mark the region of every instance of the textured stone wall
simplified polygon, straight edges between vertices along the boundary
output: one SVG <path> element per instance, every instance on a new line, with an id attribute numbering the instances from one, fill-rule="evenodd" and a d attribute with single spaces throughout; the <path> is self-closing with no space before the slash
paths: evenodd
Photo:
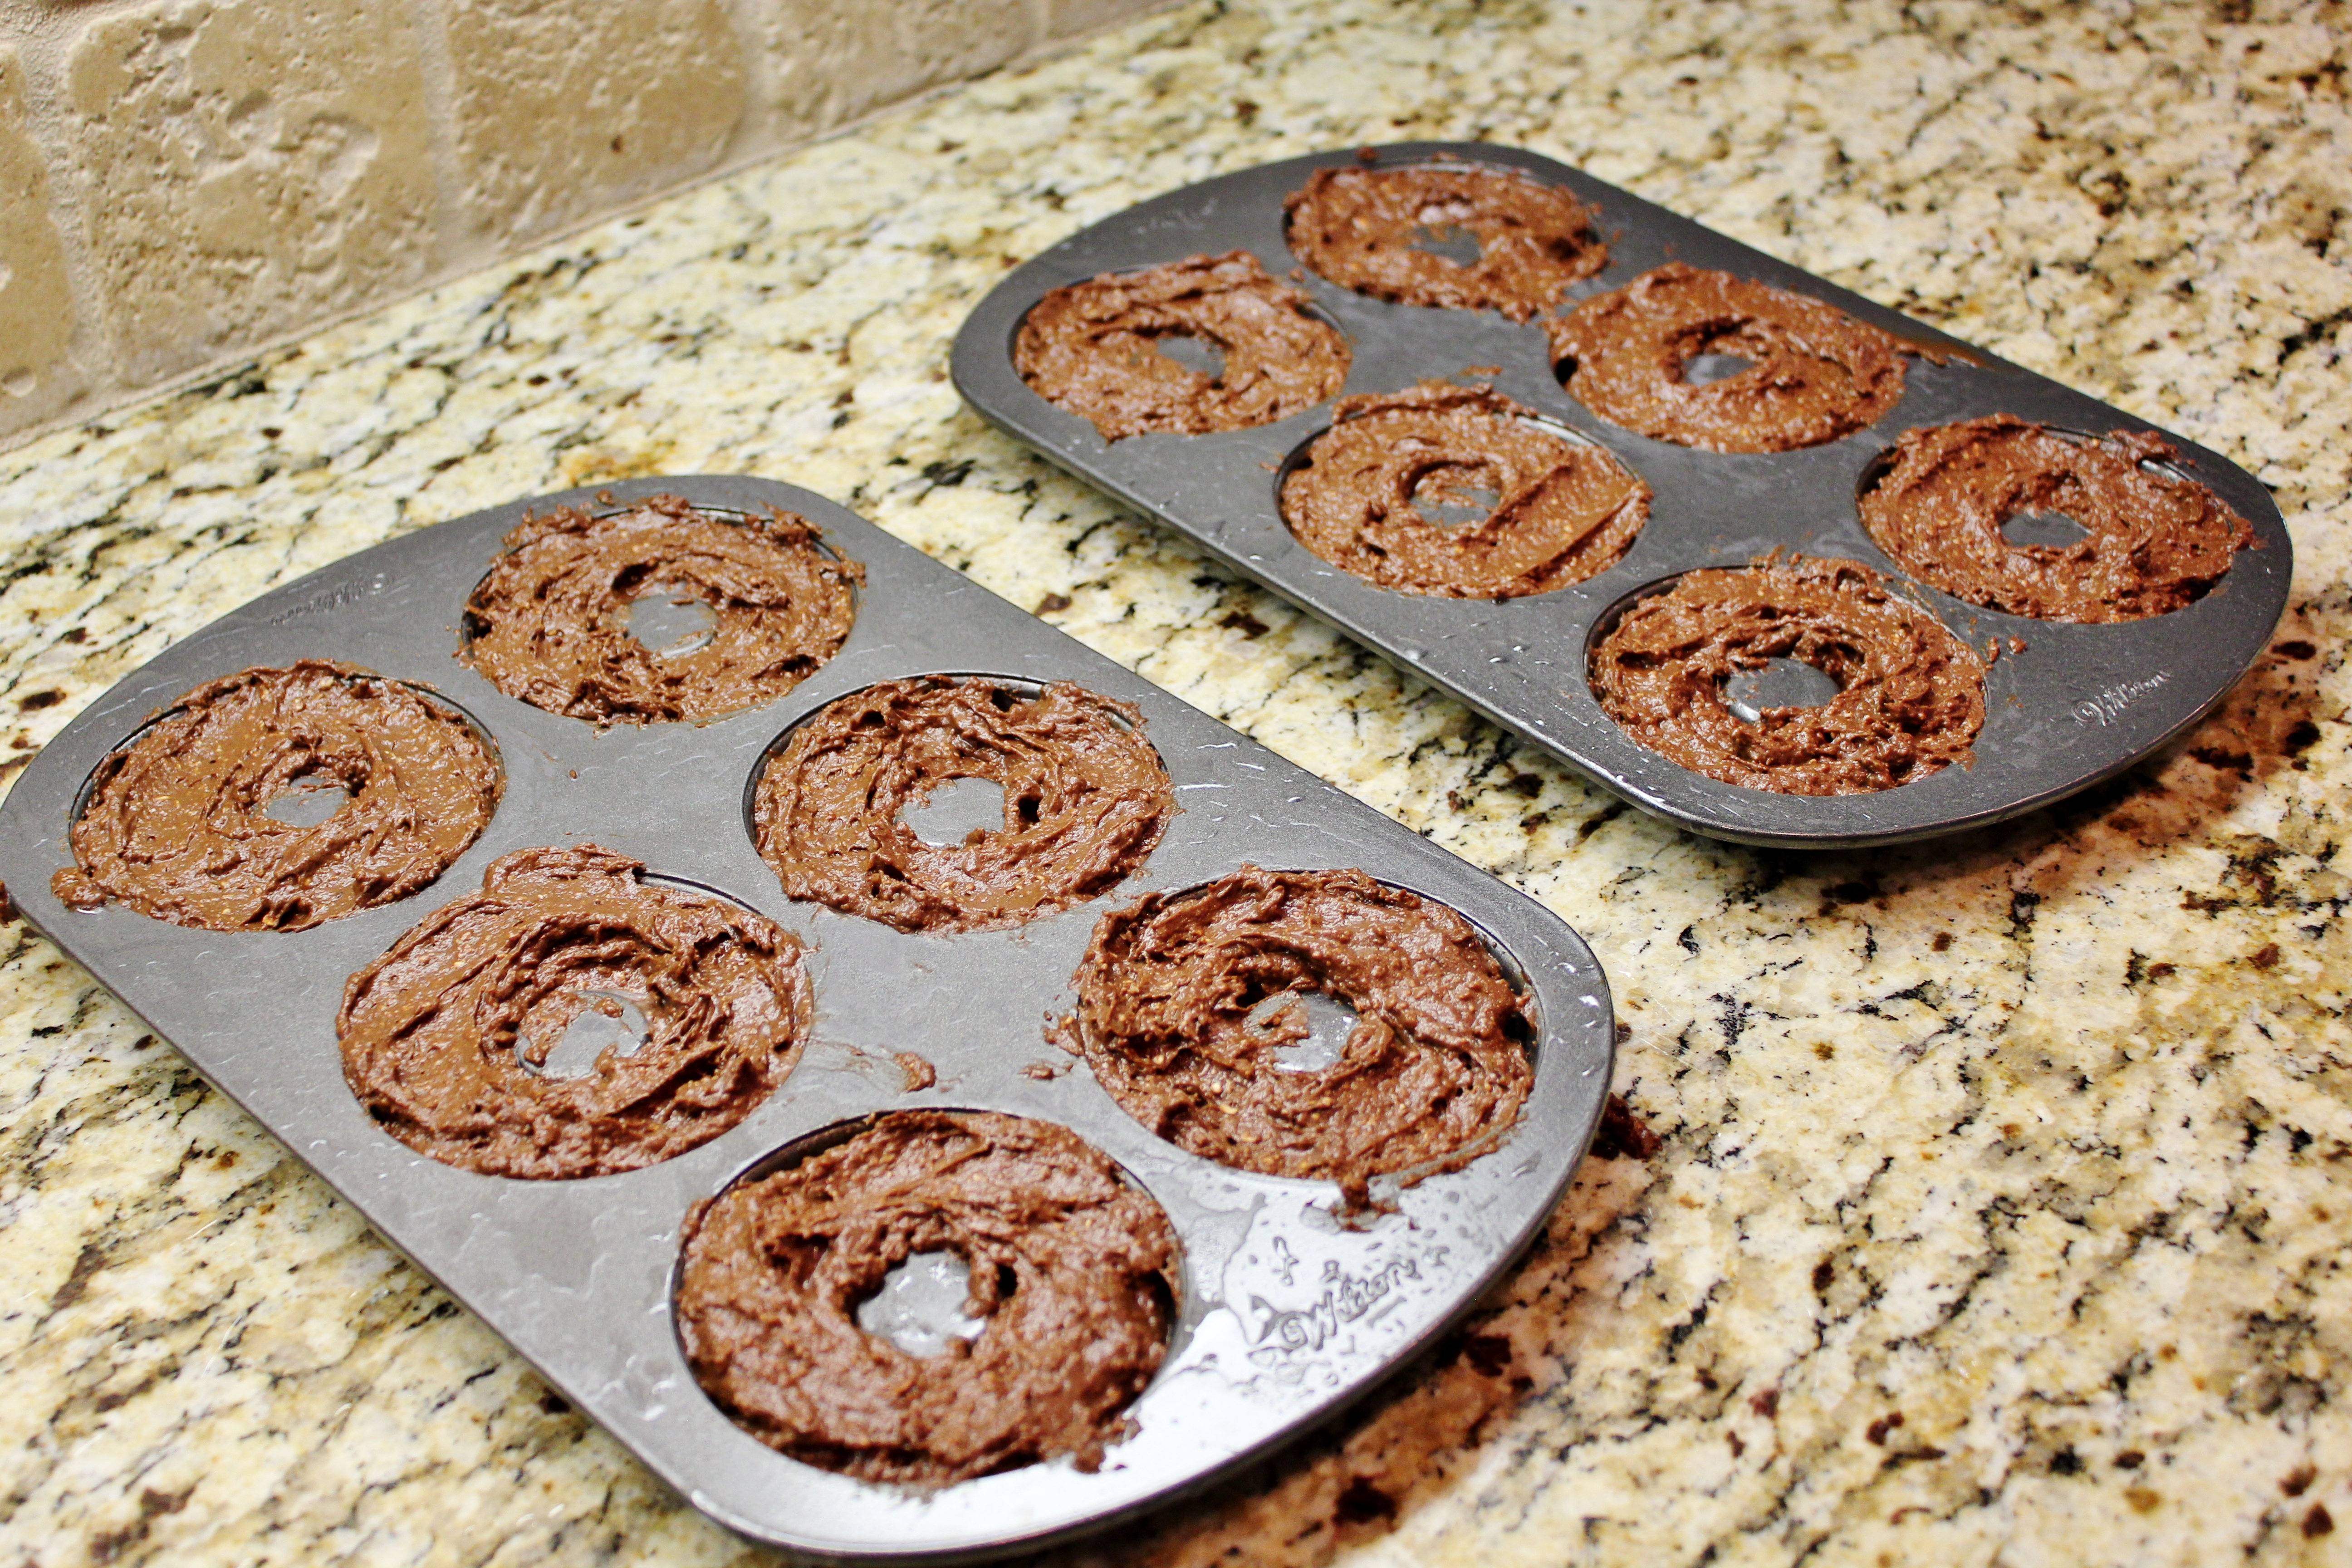
<path id="1" fill-rule="evenodd" d="M 386 300 L 719 169 L 821 134 L 887 103 L 1166 4 L 1163 0 L 0 0 L 0 443 L 238 359 L 352 309 Z"/>

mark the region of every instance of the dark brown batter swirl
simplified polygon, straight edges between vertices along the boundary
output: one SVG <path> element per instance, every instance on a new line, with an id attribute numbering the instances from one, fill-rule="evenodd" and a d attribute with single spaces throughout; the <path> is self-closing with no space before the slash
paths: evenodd
<path id="1" fill-rule="evenodd" d="M 1100 921 L 1076 977 L 1077 1010 L 1056 1028 L 1119 1104 L 1146 1127 L 1186 1151 L 1251 1173 L 1336 1181 L 1360 1204 L 1370 1176 L 1473 1158 L 1517 1121 L 1532 1082 L 1522 1000 L 1475 930 L 1457 912 L 1354 870 L 1274 871 L 1250 867 L 1193 889 L 1154 894 Z M 1319 993 L 1352 1007 L 1358 1017 L 1336 1062 L 1316 1070 L 1285 1068 L 1276 1051 L 1308 1037 L 1303 1009 L 1294 1001 L 1253 1020 L 1266 997 Z"/>
<path id="2" fill-rule="evenodd" d="M 928 677 L 882 683 L 837 700 L 799 727 L 760 779 L 753 807 L 758 847 L 789 895 L 913 931 L 971 931 L 1013 925 L 1097 897 L 1139 868 L 1156 845 L 1174 808 L 1172 785 L 1133 708 L 1068 683 L 1054 683 L 1034 699 L 982 679 Z M 1001 832 L 973 831 L 961 845 L 928 845 L 900 817 L 959 777 L 992 780 L 1003 790 L 1004 825 Z"/>
<path id="3" fill-rule="evenodd" d="M 645 880 L 641 864 L 593 846 L 519 850 L 488 868 L 481 890 L 431 915 L 347 984 L 338 1027 L 347 1082 L 362 1105 L 397 1139 L 433 1158 L 485 1174 L 538 1179 L 585 1177 L 639 1169 L 698 1147 L 743 1121 L 792 1069 L 805 1036 L 811 1006 L 796 940 L 764 918 L 719 898 Z M 648 1037 L 630 1055 L 608 1047 L 584 1075 L 548 1077 L 543 1069 L 569 1025 L 589 1009 L 618 1016 L 624 997 L 643 1013 Z"/>
<path id="4" fill-rule="evenodd" d="M 1906 431 L 1858 499 L 1861 518 L 1878 545 L 1918 576 L 1964 601 L 2016 615 L 2060 622 L 2115 623 L 2166 614 L 2200 598 L 2227 573 L 2237 551 L 2255 543 L 2251 525 L 2204 485 L 2142 465 L 2177 457 L 2177 447 L 2154 433 L 2118 433 L 2103 441 L 2070 438 L 2011 416 Z M 2087 531 L 2071 545 L 2017 544 L 2002 536 L 2003 524 L 2027 510 L 2060 513 Z"/>
<path id="5" fill-rule="evenodd" d="M 568 507 L 526 520 L 506 536 L 506 549 L 467 603 L 468 640 L 459 656 L 505 693 L 547 710 L 604 724 L 705 721 L 772 700 L 792 689 L 834 655 L 850 632 L 863 567 L 823 553 L 815 527 L 787 512 L 738 518 L 702 512 L 677 496 L 656 496 L 607 517 Z M 659 593 L 688 597 L 710 605 L 716 618 L 707 645 L 675 656 L 661 657 L 631 636 L 625 623 L 632 604 Z"/>
<path id="6" fill-rule="evenodd" d="M 299 930 L 401 899 L 431 882 L 468 847 L 488 822 L 505 785 L 496 753 L 461 716 L 409 687 L 353 667 L 307 659 L 288 668 L 253 668 L 189 691 L 139 738 L 99 764 L 86 805 L 69 831 L 78 867 L 58 870 L 51 885 L 61 901 L 86 910 L 116 899 L 153 918 L 213 931 Z M 306 828 L 263 815 L 279 795 L 314 786 L 339 786 L 350 798 L 325 821 Z"/>
<path id="7" fill-rule="evenodd" d="M 1127 1426 L 1118 1413 L 1141 1393 L 1161 1362 L 1173 1313 L 1177 1258 L 1172 1231 L 1157 1204 L 1128 1184 L 1113 1163 L 1068 1131 L 1038 1121 L 976 1112 L 899 1111 L 880 1116 L 857 1135 L 776 1175 L 735 1185 L 688 1221 L 676 1305 L 682 1340 L 698 1381 L 715 1401 L 761 1440 L 802 1461 L 870 1480 L 935 1487 L 1067 1455 L 1089 1471 Z M 916 1357 L 857 1324 L 856 1310 L 911 1255 L 943 1251 L 960 1255 L 971 1270 L 966 1314 L 983 1324 L 974 1340 L 951 1339 L 941 1356 Z"/>
<path id="8" fill-rule="evenodd" d="M 1972 758 L 1971 745 L 1985 720 L 1984 666 L 1976 654 L 1926 611 L 1889 594 L 1876 573 L 1851 560 L 1767 560 L 1747 568 L 1698 570 L 1683 574 L 1671 591 L 1637 601 L 1593 650 L 1591 679 L 1602 707 L 1635 741 L 1687 768 L 1732 784 L 1803 795 L 1853 795 L 1895 787 Z M 1761 668 L 1774 658 L 1799 660 L 1830 676 L 1842 690 L 1825 705 L 1764 709 L 1754 725 L 1743 721 L 1727 705 L 1723 684 L 1736 673 Z"/>
<path id="9" fill-rule="evenodd" d="M 1301 542 L 1327 562 L 1384 587 L 1431 595 L 1496 599 L 1547 592 L 1592 577 L 1621 557 L 1647 520 L 1652 490 L 1606 450 L 1543 428 L 1537 412 L 1487 388 L 1425 383 L 1402 392 L 1349 397 L 1334 407 L 1334 426 L 1316 440 L 1282 482 L 1280 500 L 1285 521 Z M 1483 521 L 1456 528 L 1429 518 L 1422 505 L 1470 504 L 1481 489 L 1499 498 Z"/>
<path id="10" fill-rule="evenodd" d="M 1558 303 L 1570 284 L 1599 272 L 1607 263 L 1608 248 L 1593 230 L 1591 213 L 1567 191 L 1501 170 L 1442 164 L 1380 168 L 1345 167 L 1318 170 L 1285 203 L 1289 247 L 1306 267 L 1333 282 L 1370 296 L 1412 305 L 1470 310 L 1493 309 L 1520 322 Z M 1475 237 L 1482 247 L 1478 260 L 1467 266 L 1416 247 L 1412 241 L 1423 231 L 1439 240 L 1458 230 Z"/>
<path id="11" fill-rule="evenodd" d="M 1592 298 L 1547 325 L 1556 363 L 1573 365 L 1567 390 L 1603 419 L 1661 440 L 1721 453 L 1777 452 L 1822 444 L 1866 427 L 1895 405 L 1905 384 L 1904 353 L 1919 350 L 1822 301 L 1719 272 L 1673 262 L 1646 272 L 1618 290 Z M 1702 353 L 1734 356 L 1752 362 L 1750 367 L 1703 386 L 1685 380 L 1685 366 Z"/>
<path id="12" fill-rule="evenodd" d="M 1309 310 L 1309 296 L 1268 276 L 1254 255 L 1239 249 L 1216 258 L 1200 256 L 1134 271 L 1111 273 L 1050 291 L 1031 310 L 1015 337 L 1014 368 L 1038 395 L 1092 423 L 1107 442 L 1150 432 L 1197 434 L 1248 428 L 1290 417 L 1338 394 L 1352 359 L 1345 337 Z M 1173 336 L 1195 339 L 1223 353 L 1223 371 L 1213 377 L 1161 353 L 1156 344 Z"/>

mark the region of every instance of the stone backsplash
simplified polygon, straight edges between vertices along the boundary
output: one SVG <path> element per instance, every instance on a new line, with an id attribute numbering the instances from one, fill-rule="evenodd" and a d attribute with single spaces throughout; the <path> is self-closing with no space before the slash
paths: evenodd
<path id="1" fill-rule="evenodd" d="M 1162 0 L 0 0 L 0 445 L 210 370 L 358 309 L 384 302 L 707 175 L 819 135 L 933 86 L 974 76 L 1077 34 L 1160 7 Z"/>

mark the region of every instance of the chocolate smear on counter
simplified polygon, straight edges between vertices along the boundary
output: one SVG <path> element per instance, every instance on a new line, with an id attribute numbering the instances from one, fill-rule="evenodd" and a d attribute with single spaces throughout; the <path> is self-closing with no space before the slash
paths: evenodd
<path id="1" fill-rule="evenodd" d="M 1624 1160 L 1649 1161 L 1663 1146 L 1663 1141 L 1618 1093 L 1609 1094 L 1589 1152 L 1592 1158 L 1610 1161 Z"/>
<path id="2" fill-rule="evenodd" d="M 1852 795 L 1893 788 L 1972 758 L 1972 744 L 1985 720 L 1984 665 L 1974 651 L 1923 609 L 1890 594 L 1876 573 L 1852 560 L 1767 558 L 1751 567 L 1686 572 L 1670 591 L 1636 601 L 1592 650 L 1591 679 L 1602 707 L 1636 742 L 1685 767 L 1731 784 L 1805 795 Z M 1725 682 L 1778 658 L 1808 664 L 1837 682 L 1839 693 L 1820 706 L 1764 708 L 1752 724 L 1730 710 Z"/>
<path id="3" fill-rule="evenodd" d="M 688 1221 L 676 1301 L 681 1340 L 699 1385 L 750 1433 L 796 1459 L 865 1479 L 932 1488 L 1066 1456 L 1089 1471 L 1128 1427 L 1119 1412 L 1142 1392 L 1161 1362 L 1175 1311 L 1176 1244 L 1165 1215 L 1107 1158 L 1070 1131 L 1043 1121 L 978 1112 L 897 1111 L 877 1117 L 856 1135 L 781 1173 L 734 1185 Z M 981 1324 L 974 1337 L 949 1336 L 938 1355 L 917 1355 L 859 1325 L 856 1310 L 911 1256 L 951 1253 L 970 1270 L 964 1314 Z"/>
<path id="4" fill-rule="evenodd" d="M 1538 413 L 1486 387 L 1424 383 L 1402 392 L 1349 397 L 1334 407 L 1334 425 L 1312 443 L 1281 485 L 1280 508 L 1292 532 L 1320 558 L 1385 588 L 1438 596 L 1497 599 L 1542 593 L 1591 578 L 1617 562 L 1647 521 L 1652 491 L 1604 448 L 1546 427 Z M 1423 508 L 1445 505 L 1486 507 L 1486 518 L 1457 527 L 1434 520 Z M 1487 508 L 1479 491 L 1496 498 Z"/>
<path id="5" fill-rule="evenodd" d="M 1309 296 L 1268 276 L 1254 255 L 1237 249 L 1220 257 L 1198 256 L 1139 270 L 1107 274 L 1050 291 L 1029 311 L 1015 339 L 1015 370 L 1039 395 L 1093 424 L 1107 442 L 1151 432 L 1201 434 L 1253 427 L 1290 417 L 1338 394 L 1352 360 L 1346 338 L 1311 311 Z M 1223 367 L 1213 375 L 1181 363 L 1157 346 L 1171 338 L 1190 338 L 1223 353 Z"/>
<path id="6" fill-rule="evenodd" d="M 1517 1121 L 1532 1083 L 1523 1001 L 1475 931 L 1455 911 L 1352 870 L 1271 871 L 1250 866 L 1206 885 L 1155 894 L 1101 919 L 1076 978 L 1077 1008 L 1055 1029 L 1124 1109 L 1150 1131 L 1191 1152 L 1257 1173 L 1338 1181 L 1352 1207 L 1365 1207 L 1371 1176 L 1404 1173 L 1412 1181 L 1475 1158 Z M 1336 1060 L 1321 1068 L 1289 1068 L 1277 1053 L 1310 1037 L 1301 998 L 1317 992 L 1348 1005 L 1358 1016 Z M 1266 998 L 1286 998 L 1265 1014 Z"/>
<path id="7" fill-rule="evenodd" d="M 1424 163 L 1378 169 L 1360 167 L 1318 169 L 1285 204 L 1289 247 L 1307 267 L 1332 282 L 1372 297 L 1416 306 L 1496 310 L 1522 322 L 1559 302 L 1571 284 L 1598 272 L 1607 264 L 1608 248 L 1594 231 L 1591 212 L 1567 191 L 1515 173 L 1455 164 Z M 1424 233 L 1440 242 L 1457 232 L 1476 240 L 1480 255 L 1468 265 L 1415 246 Z"/>
<path id="8" fill-rule="evenodd" d="M 1584 300 L 1566 315 L 1547 322 L 1554 361 L 1565 368 L 1568 391 L 1603 419 L 1657 439 L 1724 453 L 1770 453 L 1819 445 L 1870 426 L 1896 404 L 1905 383 L 1904 354 L 1927 352 L 1819 300 L 1721 272 L 1673 262 L 1643 274 L 1620 289 Z M 1749 362 L 1748 367 L 1706 384 L 1686 379 L 1686 366 L 1701 355 L 1730 356 Z"/>
<path id="9" fill-rule="evenodd" d="M 506 550 L 467 599 L 467 641 L 458 656 L 504 693 L 544 710 L 601 724 L 707 721 L 781 698 L 832 658 L 850 633 L 863 566 L 825 554 L 814 524 L 782 510 L 738 517 L 699 510 L 679 497 L 661 494 L 602 517 L 572 506 L 526 519 L 505 537 Z M 631 635 L 626 618 L 636 601 L 663 595 L 708 606 L 713 617 L 707 643 L 674 652 L 657 652 Z"/>
<path id="10" fill-rule="evenodd" d="M 878 684 L 837 700 L 797 728 L 760 777 L 753 810 L 757 846 L 789 895 L 912 931 L 972 931 L 1013 925 L 1098 896 L 1142 866 L 1175 809 L 1173 788 L 1135 708 L 1062 681 L 1034 696 L 982 679 L 925 677 Z M 901 817 L 943 785 L 961 777 L 991 780 L 1003 790 L 1003 826 L 1000 831 L 974 830 L 961 844 L 927 844 Z"/>
<path id="11" fill-rule="evenodd" d="M 57 872 L 51 887 L 61 902 L 88 910 L 115 899 L 154 919 L 215 931 L 298 931 L 404 898 L 435 879 L 476 840 L 501 800 L 505 779 L 494 751 L 460 714 L 414 688 L 350 665 L 306 659 L 286 668 L 252 668 L 190 690 L 134 740 L 100 762 L 69 837 L 78 865 Z M 267 809 L 288 794 L 332 787 L 348 798 L 323 821 L 306 826 L 274 819 Z"/>
<path id="12" fill-rule="evenodd" d="M 1906 432 L 1874 468 L 1857 500 L 1861 519 L 1877 544 L 1920 578 L 1968 603 L 2033 618 L 2073 623 L 2116 623 L 2167 614 L 2201 598 L 2228 572 L 2237 551 L 2256 545 L 2251 524 L 2207 488 L 2177 473 L 2148 466 L 2176 458 L 2178 447 L 2154 433 L 2118 433 L 2102 440 L 2072 437 L 2005 414 Z M 2059 513 L 2084 531 L 2069 544 L 2013 543 L 2001 531 L 2011 519 L 2029 512 Z"/>
<path id="13" fill-rule="evenodd" d="M 348 982 L 337 1026 L 346 1079 L 353 1093 L 391 1135 L 430 1157 L 485 1174 L 536 1179 L 574 1178 L 635 1170 L 687 1152 L 735 1126 L 764 1101 L 794 1065 L 807 1034 L 812 1005 L 798 941 L 765 918 L 722 899 L 647 879 L 641 863 L 593 847 L 521 849 L 486 869 L 481 891 L 437 910 Z M 647 1036 L 634 1050 L 610 1044 L 578 1076 L 556 1077 L 550 1058 L 583 1013 L 625 1017 L 624 1000 L 643 1015 Z"/>

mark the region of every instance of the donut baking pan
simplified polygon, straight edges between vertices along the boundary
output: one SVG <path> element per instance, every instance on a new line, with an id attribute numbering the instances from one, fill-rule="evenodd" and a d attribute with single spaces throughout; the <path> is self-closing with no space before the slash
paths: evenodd
<path id="1" fill-rule="evenodd" d="M 955 1563 L 1070 1539 L 1202 1485 L 1332 1413 L 1444 1331 L 1512 1261 L 1557 1203 L 1596 1125 L 1611 1073 L 1613 1020 L 1605 978 L 1575 932 L 1535 903 L 822 498 L 778 482 L 709 477 L 642 480 L 517 502 L 384 543 L 263 596 L 172 648 L 99 700 L 34 760 L 0 812 L 0 873 L 17 909 L 350 1200 L 373 1225 L 696 1507 L 746 1536 L 817 1562 Z M 860 1481 L 784 1457 L 743 1431 L 702 1392 L 682 1351 L 672 1301 L 687 1219 L 701 1201 L 876 1112 L 933 1109 L 1005 1113 L 1065 1127 L 1109 1157 L 1168 1216 L 1179 1257 L 1167 1355 L 1096 1469 L 1037 1463 L 925 1492 Z M 1534 1075 L 1519 1123 L 1465 1167 L 1404 1186 L 1376 1178 L 1369 1209 L 1349 1211 L 1334 1184 L 1252 1175 L 1181 1151 L 1122 1111 L 1085 1066 L 1049 1040 L 1098 918 L 1145 895 L 1207 883 L 1250 862 L 1278 870 L 1352 867 L 1462 912 L 1524 991 Z M 346 983 L 436 910 L 476 892 L 491 863 L 531 847 L 587 843 L 644 862 L 651 877 L 757 910 L 804 942 L 814 1010 L 809 1045 L 770 1098 L 719 1137 L 644 1169 L 569 1181 L 489 1177 L 416 1153 L 369 1116 L 345 1082 L 336 1026 Z M 77 912 L 50 890 L 86 782 L 155 712 L 208 679 L 307 658 L 330 658 L 428 688 L 472 719 L 503 760 L 505 791 L 485 831 L 433 884 L 397 900 L 299 931 L 212 931 L 166 923 L 119 904 Z M 751 784 L 775 744 L 825 704 L 883 681 L 931 673 L 984 674 L 1019 687 L 1066 679 L 1135 707 L 1171 777 L 1179 808 L 1140 871 L 1097 898 L 1017 928 L 950 936 L 912 933 L 787 899 L 751 837 Z M 607 512 L 660 492 L 741 516 L 776 506 L 816 523 L 826 545 L 866 566 L 854 626 L 837 654 L 779 701 L 705 723 L 599 728 L 510 699 L 456 657 L 467 598 L 524 511 L 564 503 Z M 916 1052 L 937 1076 L 924 1089 L 893 1058 Z"/>
<path id="2" fill-rule="evenodd" d="M 1412 143 L 1275 163 L 1177 190 L 1097 223 L 1013 271 L 971 311 L 953 348 L 955 384 L 979 413 L 1070 471 L 1175 528 L 1236 571 L 1262 583 L 1648 811 L 1698 833 L 1759 845 L 1832 848 L 1901 842 L 1998 821 L 2062 798 L 2131 765 L 2207 714 L 2264 647 L 2289 592 L 2293 549 L 2275 506 L 2260 482 L 2214 454 L 2175 437 L 2168 471 L 2203 484 L 2252 524 L 2252 539 L 2210 591 L 2170 613 L 2115 624 L 2064 624 L 1984 609 L 1930 586 L 1882 551 L 1859 520 L 1856 499 L 1902 431 L 2000 415 L 2103 439 L 2154 427 L 1536 153 L 1478 143 Z M 1601 446 L 1655 492 L 1648 521 L 1615 563 L 1580 582 L 1513 598 L 1452 598 L 1394 591 L 1333 565 L 1296 539 L 1284 521 L 1279 488 L 1309 443 L 1333 425 L 1331 402 L 1254 428 L 1102 438 L 1094 425 L 1038 395 L 1015 368 L 1014 348 L 1031 311 L 1052 290 L 1098 277 L 1239 249 L 1300 289 L 1352 345 L 1344 395 L 1392 394 L 1428 381 L 1487 384 L 1571 437 Z M 1794 451 L 1730 454 L 1654 439 L 1596 416 L 1557 378 L 1545 320 L 1516 322 L 1499 311 L 1393 303 L 1337 285 L 1301 265 L 1290 247 L 1284 203 L 1317 173 L 1357 164 L 1501 170 L 1565 189 L 1591 208 L 1609 251 L 1606 268 L 1569 286 L 1554 315 L 1675 261 L 1820 300 L 1901 340 L 1908 364 L 1899 400 L 1864 429 Z M 1744 566 L 1773 552 L 1858 560 L 1982 655 L 1997 637 L 1971 761 L 1868 793 L 1811 796 L 1722 783 L 1635 742 L 1602 709 L 1591 682 L 1591 652 L 1625 608 L 1698 568 Z M 1825 692 L 1767 686 L 1739 718 L 1753 724 L 1757 709 L 1822 702 Z M 1433 250 L 1463 235 L 1423 234 Z"/>

